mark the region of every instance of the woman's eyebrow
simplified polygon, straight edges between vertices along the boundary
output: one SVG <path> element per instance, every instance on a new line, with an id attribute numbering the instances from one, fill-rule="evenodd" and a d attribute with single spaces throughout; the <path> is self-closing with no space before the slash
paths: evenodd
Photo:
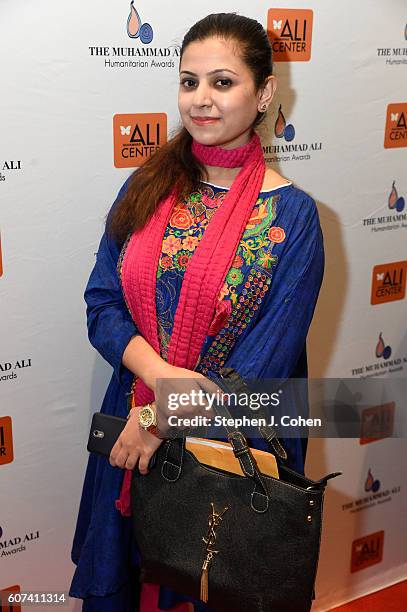
<path id="1" fill-rule="evenodd" d="M 230 72 L 236 75 L 237 77 L 237 73 L 232 70 L 224 68 L 222 69 L 218 69 L 208 72 L 207 75 L 208 76 L 218 73 L 223 72 Z M 179 74 L 187 74 L 193 76 L 199 76 L 191 71 L 183 70 L 179 72 L 181 73 Z"/>

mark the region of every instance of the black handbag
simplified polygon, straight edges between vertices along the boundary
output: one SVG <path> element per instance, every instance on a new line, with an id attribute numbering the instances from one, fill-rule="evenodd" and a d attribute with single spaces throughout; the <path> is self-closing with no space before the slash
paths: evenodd
<path id="1" fill-rule="evenodd" d="M 155 465 L 145 477 L 137 469 L 133 472 L 131 495 L 134 532 L 141 556 L 141 580 L 167 586 L 180 593 L 205 602 L 211 610 L 218 612 L 307 612 L 311 609 L 319 554 L 324 492 L 328 480 L 342 473 L 336 471 L 315 482 L 279 463 L 280 480 L 261 474 L 242 433 L 235 429 L 228 429 L 228 438 L 240 463 L 244 476 L 203 465 L 185 447 L 185 438 L 168 439 L 157 449 Z M 262 428 L 261 433 L 268 441 L 274 453 L 281 459 L 286 456 L 274 429 L 268 426 Z M 223 389 L 229 392 L 239 376 L 231 369 L 220 370 Z M 217 405 L 216 412 L 229 418 L 230 414 L 225 406 Z"/>

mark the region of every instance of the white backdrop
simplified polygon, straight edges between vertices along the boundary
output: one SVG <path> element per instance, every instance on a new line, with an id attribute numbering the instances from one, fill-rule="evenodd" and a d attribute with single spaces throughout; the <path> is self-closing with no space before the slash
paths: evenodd
<path id="1" fill-rule="evenodd" d="M 143 141 L 133 151 L 149 155 L 165 139 L 166 121 L 169 133 L 179 124 L 176 105 L 178 57 L 175 46 L 192 23 L 211 12 L 236 11 L 270 24 L 271 36 L 301 44 L 306 19 L 305 53 L 274 63 L 278 86 L 267 133 L 261 134 L 268 162 L 316 199 L 324 232 L 327 262 L 324 282 L 308 341 L 311 377 L 407 376 L 407 356 L 405 287 L 407 218 L 402 198 L 407 198 L 407 42 L 405 0 L 282 1 L 277 8 L 262 0 L 250 5 L 238 0 L 208 0 L 204 6 L 184 0 L 140 0 L 135 3 L 143 23 L 142 38 L 131 38 L 126 29 L 130 6 L 129 0 L 70 2 L 3 0 L 0 9 L 1 80 L 0 205 L 1 258 L 0 273 L 1 316 L 0 382 L 0 590 L 18 584 L 22 590 L 68 590 L 73 570 L 69 555 L 87 454 L 85 448 L 91 414 L 99 408 L 111 371 L 87 341 L 83 291 L 91 269 L 106 214 L 122 183 L 140 157 L 130 157 L 130 136 L 137 121 Z M 407 535 L 400 518 L 406 515 L 405 439 L 383 438 L 363 445 L 359 440 L 310 440 L 306 472 L 313 478 L 341 469 L 345 474 L 328 485 L 315 610 L 324 610 L 407 577 Z M 280 106 L 289 127 L 279 139 L 273 130 Z M 388 410 L 379 399 L 375 413 L 382 416 Z M 406 409 L 398 401 L 392 410 Z M 73 600 L 68 609 L 80 609 Z"/>

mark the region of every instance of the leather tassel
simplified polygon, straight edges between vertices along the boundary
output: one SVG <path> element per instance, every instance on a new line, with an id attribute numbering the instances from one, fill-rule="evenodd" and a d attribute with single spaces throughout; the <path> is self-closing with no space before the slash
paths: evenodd
<path id="1" fill-rule="evenodd" d="M 209 563 L 207 559 L 205 559 L 205 560 L 202 567 L 202 571 L 200 585 L 200 598 L 203 602 L 207 603 L 208 599 L 208 567 Z"/>

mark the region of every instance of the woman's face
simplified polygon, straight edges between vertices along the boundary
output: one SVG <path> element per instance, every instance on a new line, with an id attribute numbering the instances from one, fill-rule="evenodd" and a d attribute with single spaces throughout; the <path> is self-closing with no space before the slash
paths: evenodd
<path id="1" fill-rule="evenodd" d="M 217 38 L 210 38 L 205 40 L 192 42 L 185 48 L 180 67 L 180 81 L 178 101 L 180 116 L 185 127 L 195 140 L 202 144 L 223 146 L 225 148 L 233 148 L 244 144 L 249 141 L 252 133 L 252 126 L 257 114 L 261 96 L 261 92 L 256 93 L 252 73 L 236 52 L 236 43 Z"/>

